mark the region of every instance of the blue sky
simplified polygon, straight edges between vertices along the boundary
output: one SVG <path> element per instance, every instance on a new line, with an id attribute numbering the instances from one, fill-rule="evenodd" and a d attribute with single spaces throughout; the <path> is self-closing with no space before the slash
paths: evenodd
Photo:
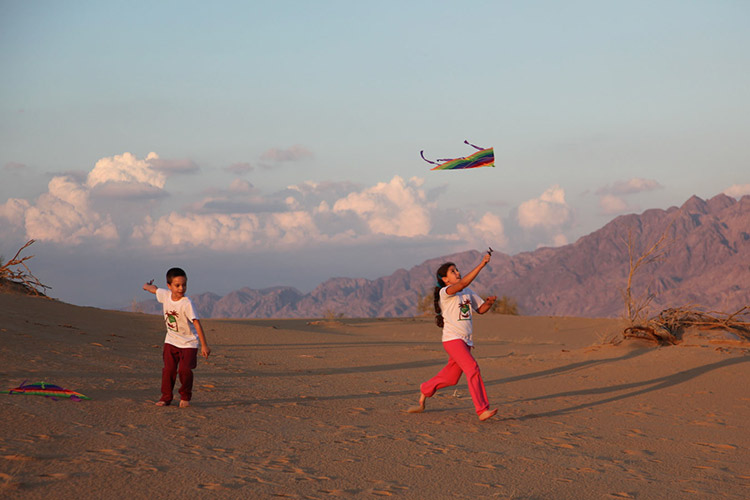
<path id="1" fill-rule="evenodd" d="M 0 0 L 0 252 L 7 257 L 29 238 L 34 238 L 32 269 L 57 298 L 79 304 L 114 307 L 140 297 L 140 284 L 154 277 L 159 284 L 167 267 L 180 264 L 188 270 L 191 293 L 290 285 L 307 291 L 330 276 L 377 277 L 450 252 L 489 246 L 510 254 L 571 243 L 621 214 L 681 204 L 693 194 L 707 199 L 722 192 L 735 196 L 750 194 L 750 126 L 750 4 L 742 1 L 544 2 L 333 2 L 28 2 Z M 471 154 L 463 139 L 495 150 L 497 167 L 460 172 L 431 172 L 418 151 L 433 159 Z"/>

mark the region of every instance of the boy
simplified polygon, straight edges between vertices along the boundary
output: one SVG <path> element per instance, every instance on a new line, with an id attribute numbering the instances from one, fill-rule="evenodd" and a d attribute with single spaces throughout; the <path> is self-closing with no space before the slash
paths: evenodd
<path id="1" fill-rule="evenodd" d="M 207 359 L 211 351 L 206 341 L 204 333 L 199 320 L 194 311 L 192 303 L 185 295 L 187 287 L 187 279 L 185 271 L 179 268 L 170 268 L 166 275 L 168 290 L 157 288 L 152 281 L 143 285 L 143 289 L 156 295 L 158 302 L 162 303 L 167 330 L 163 352 L 164 365 L 162 374 L 161 393 L 161 398 L 155 405 L 160 406 L 169 406 L 173 398 L 173 390 L 178 372 L 181 383 L 179 393 L 181 398 L 179 408 L 188 408 L 192 396 L 193 374 L 192 370 L 197 366 L 197 349 L 200 342 L 202 356 Z M 192 324 L 197 335 L 191 331 L 189 324 Z"/>

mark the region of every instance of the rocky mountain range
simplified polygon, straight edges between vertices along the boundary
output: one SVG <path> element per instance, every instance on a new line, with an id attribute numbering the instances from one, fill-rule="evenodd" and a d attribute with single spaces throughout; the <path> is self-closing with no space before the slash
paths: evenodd
<path id="1" fill-rule="evenodd" d="M 518 303 L 521 314 L 599 317 L 616 317 L 624 314 L 623 292 L 628 278 L 630 249 L 635 260 L 664 236 L 662 258 L 639 269 L 634 276 L 632 288 L 634 297 L 654 296 L 649 309 L 654 313 L 668 307 L 695 305 L 707 310 L 733 312 L 750 303 L 750 195 L 737 200 L 722 194 L 708 200 L 693 196 L 679 208 L 657 209 L 618 217 L 600 229 L 569 245 L 510 255 L 494 252 L 492 261 L 471 287 L 480 294 L 512 297 Z M 307 294 L 291 287 L 277 287 L 258 290 L 243 288 L 223 296 L 207 293 L 191 296 L 201 317 L 230 318 L 398 317 L 417 315 L 418 300 L 433 289 L 435 269 L 444 261 L 453 261 L 464 273 L 478 263 L 482 254 L 476 250 L 430 259 L 408 270 L 400 269 L 388 276 L 372 280 L 361 278 L 331 278 Z M 153 300 L 137 304 L 141 311 L 160 315 L 160 305 Z"/>

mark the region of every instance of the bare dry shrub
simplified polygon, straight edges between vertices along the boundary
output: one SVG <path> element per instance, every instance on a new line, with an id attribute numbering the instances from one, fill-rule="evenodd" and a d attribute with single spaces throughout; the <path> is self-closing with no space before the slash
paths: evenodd
<path id="1" fill-rule="evenodd" d="M 433 292 L 426 292 L 419 297 L 417 303 L 416 308 L 418 316 L 429 316 L 434 314 L 434 297 Z"/>
<path id="2" fill-rule="evenodd" d="M 24 250 L 32 245 L 36 241 L 31 239 L 17 251 L 13 258 L 4 263 L 0 257 L 0 286 L 7 282 L 20 285 L 29 293 L 42 296 L 46 296 L 45 291 L 52 288 L 44 284 L 33 274 L 27 264 L 27 261 L 34 257 L 33 255 L 22 257 L 19 256 Z"/>
<path id="3" fill-rule="evenodd" d="M 625 314 L 631 328 L 648 317 L 648 308 L 655 295 L 647 291 L 638 296 L 634 296 L 633 289 L 633 281 L 636 274 L 648 265 L 663 261 L 666 257 L 666 253 L 668 248 L 672 242 L 667 240 L 669 230 L 673 224 L 675 219 L 673 218 L 658 240 L 653 244 L 642 254 L 636 258 L 635 251 L 635 245 L 632 232 L 632 228 L 628 230 L 628 236 L 625 242 L 628 248 L 629 262 L 629 270 L 626 287 L 623 291 L 623 297 L 625 304 L 626 310 Z"/>
<path id="4" fill-rule="evenodd" d="M 324 319 L 327 321 L 336 321 L 340 320 L 344 318 L 344 314 L 336 312 L 335 310 L 331 308 L 327 308 L 324 313 Z"/>
<path id="5" fill-rule="evenodd" d="M 647 293 L 635 297 L 632 290 L 634 276 L 646 266 L 665 260 L 667 248 L 674 242 L 667 239 L 668 231 L 674 223 L 677 213 L 657 241 L 642 254 L 636 258 L 632 230 L 628 231 L 627 245 L 629 254 L 629 270 L 626 288 L 622 291 L 626 309 L 626 318 L 629 324 L 624 330 L 623 338 L 634 338 L 652 341 L 660 345 L 672 345 L 681 342 L 680 337 L 685 330 L 692 327 L 704 330 L 722 330 L 734 333 L 746 340 L 750 341 L 750 322 L 746 319 L 750 313 L 750 306 L 746 306 L 733 313 L 711 311 L 705 312 L 696 306 L 687 306 L 665 309 L 656 316 L 648 318 L 648 306 L 656 295 Z"/>
<path id="6" fill-rule="evenodd" d="M 624 338 L 638 338 L 653 341 L 659 344 L 676 344 L 680 342 L 680 336 L 687 328 L 697 328 L 701 330 L 720 330 L 734 333 L 746 341 L 750 341 L 750 306 L 746 306 L 733 313 L 728 313 L 712 311 L 704 312 L 693 306 L 686 306 L 682 307 L 665 309 L 658 315 L 639 325 L 632 325 L 624 330 Z"/>
<path id="7" fill-rule="evenodd" d="M 492 305 L 489 312 L 493 313 L 509 315 L 519 315 L 519 310 L 517 302 L 514 298 L 504 295 L 497 299 Z"/>

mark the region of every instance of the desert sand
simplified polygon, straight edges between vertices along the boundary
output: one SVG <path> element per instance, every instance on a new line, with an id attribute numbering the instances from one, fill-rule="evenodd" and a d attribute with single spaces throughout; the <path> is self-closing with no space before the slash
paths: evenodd
<path id="1" fill-rule="evenodd" d="M 157 407 L 164 333 L 161 317 L 79 307 L 41 298 L 0 293 L 0 389 L 12 389 L 25 381 L 53 383 L 89 396 L 91 401 L 0 394 L 0 497 L 32 499 L 125 498 L 368 498 L 392 496 L 405 498 L 620 499 L 748 498 L 750 494 L 750 346 L 739 342 L 722 342 L 696 331 L 677 346 L 661 347 L 629 341 L 616 345 L 608 343 L 623 327 L 618 320 L 488 315 L 475 318 L 475 350 L 493 407 L 500 409 L 496 417 L 482 423 L 476 418 L 465 381 L 430 398 L 424 414 L 405 413 L 417 401 L 419 384 L 436 373 L 446 362 L 438 328 L 427 318 L 375 320 L 202 320 L 213 354 L 198 364 L 191 408 Z"/>

